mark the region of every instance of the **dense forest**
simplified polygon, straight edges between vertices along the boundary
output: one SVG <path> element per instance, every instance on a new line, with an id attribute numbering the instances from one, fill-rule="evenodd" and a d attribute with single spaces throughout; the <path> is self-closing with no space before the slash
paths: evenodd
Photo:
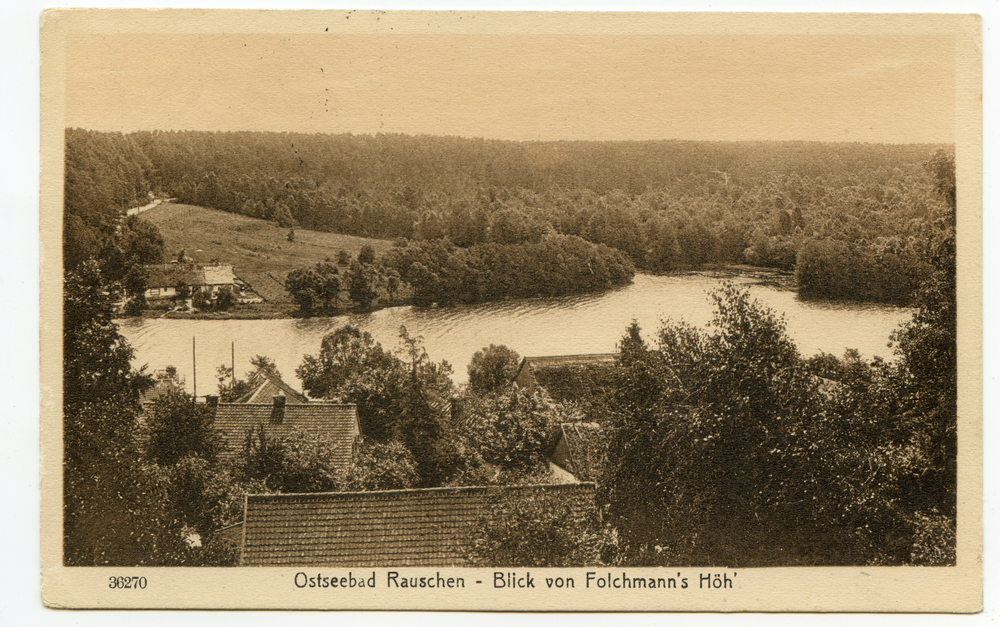
<path id="1" fill-rule="evenodd" d="M 950 146 L 834 144 L 799 142 L 526 142 L 401 135 L 358 136 L 244 132 L 137 132 L 129 135 L 67 130 L 65 221 L 67 268 L 89 256 L 109 238 L 121 207 L 143 202 L 152 190 L 183 202 L 270 220 L 282 225 L 387 239 L 444 241 L 459 248 L 536 244 L 558 233 L 622 251 L 637 268 L 652 271 L 741 263 L 796 271 L 800 290 L 807 295 L 904 303 L 930 271 L 928 252 L 943 233 L 934 225 L 946 209 L 940 193 L 940 163 L 953 161 Z"/>

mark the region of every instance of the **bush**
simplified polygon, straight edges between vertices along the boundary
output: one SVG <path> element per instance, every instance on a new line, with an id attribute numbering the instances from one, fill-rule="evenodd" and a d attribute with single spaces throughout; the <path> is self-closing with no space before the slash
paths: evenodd
<path id="1" fill-rule="evenodd" d="M 471 359 L 468 369 L 470 391 L 478 395 L 483 395 L 511 384 L 517 373 L 520 359 L 518 353 L 503 345 L 491 345 L 475 352 Z"/>
<path id="2" fill-rule="evenodd" d="M 522 488 L 515 490 L 499 491 L 491 497 L 491 503 L 487 514 L 481 517 L 473 531 L 473 542 L 467 558 L 475 565 L 487 567 L 576 567 L 600 565 L 602 553 L 607 542 L 607 535 L 600 525 L 596 509 L 592 503 L 583 503 L 576 495 L 553 494 Z"/>
<path id="3" fill-rule="evenodd" d="M 266 489 L 284 493 L 303 493 L 337 491 L 344 483 L 343 471 L 338 467 L 334 446 L 326 439 L 297 429 L 280 439 L 268 436 L 265 426 L 261 425 L 248 430 L 242 454 L 235 468 L 238 478 L 244 481 L 262 481 Z"/>
<path id="4" fill-rule="evenodd" d="M 477 402 L 470 402 L 466 408 L 467 413 L 466 428 L 470 441 L 485 461 L 505 471 L 517 469 L 532 469 L 544 464 L 549 442 L 548 432 L 551 407 L 539 394 L 532 395 L 523 390 L 512 388 L 495 392 Z"/>
<path id="5" fill-rule="evenodd" d="M 357 258 L 357 261 L 362 264 L 366 264 L 370 265 L 375 263 L 376 255 L 374 248 L 368 244 L 364 244 L 361 248 Z"/>

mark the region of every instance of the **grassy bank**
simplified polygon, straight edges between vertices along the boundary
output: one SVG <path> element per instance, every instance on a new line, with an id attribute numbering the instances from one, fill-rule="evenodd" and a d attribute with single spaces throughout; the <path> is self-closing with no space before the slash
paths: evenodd
<path id="1" fill-rule="evenodd" d="M 293 241 L 289 241 L 289 229 L 279 227 L 271 222 L 191 205 L 165 203 L 144 212 L 142 217 L 156 225 L 164 237 L 168 259 L 176 259 L 182 250 L 196 262 L 208 262 L 214 259 L 233 265 L 237 276 L 249 283 L 270 305 L 291 304 L 292 300 L 284 288 L 285 277 L 290 271 L 335 257 L 341 249 L 355 258 L 363 245 L 369 244 L 381 255 L 393 245 L 390 241 L 295 228 Z M 259 307 L 260 317 L 270 317 L 267 307 Z M 229 318 L 239 317 L 235 308 Z M 215 315 L 198 314 L 199 317 L 219 317 Z"/>

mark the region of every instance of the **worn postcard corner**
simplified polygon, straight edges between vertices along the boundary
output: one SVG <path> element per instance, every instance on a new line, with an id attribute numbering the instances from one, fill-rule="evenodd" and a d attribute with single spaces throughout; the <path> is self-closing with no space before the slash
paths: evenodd
<path id="1" fill-rule="evenodd" d="M 982 22 L 976 15 L 57 10 L 42 12 L 41 349 L 42 600 L 52 608 L 246 608 L 366 610 L 976 612 L 982 609 Z"/>

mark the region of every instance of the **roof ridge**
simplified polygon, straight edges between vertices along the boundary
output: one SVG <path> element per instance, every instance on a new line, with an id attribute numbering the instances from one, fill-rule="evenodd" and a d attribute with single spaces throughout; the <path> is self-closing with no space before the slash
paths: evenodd
<path id="1" fill-rule="evenodd" d="M 620 355 L 620 352 L 605 352 L 603 353 L 594 353 L 574 354 L 552 355 L 545 355 L 527 356 L 522 359 L 526 360 L 537 359 L 556 358 L 579 357 L 604 356 L 616 356 Z"/>
<path id="2" fill-rule="evenodd" d="M 336 496 L 384 496 L 400 494 L 434 494 L 451 492 L 458 493 L 468 493 L 484 491 L 491 489 L 540 489 L 581 490 L 591 488 L 596 489 L 596 482 L 580 482 L 578 483 L 493 485 L 471 486 L 449 486 L 429 488 L 418 488 L 345 492 L 287 493 L 259 494 L 247 494 L 247 499 L 277 499 L 293 497 L 301 497 L 316 498 Z"/>
<path id="3" fill-rule="evenodd" d="M 313 407 L 319 406 L 338 407 L 357 407 L 357 403 L 334 403 L 317 400 L 312 400 L 307 403 L 290 404 L 286 405 L 286 410 L 294 408 Z M 228 402 L 219 402 L 218 407 L 272 407 L 274 403 L 250 403 Z"/>

